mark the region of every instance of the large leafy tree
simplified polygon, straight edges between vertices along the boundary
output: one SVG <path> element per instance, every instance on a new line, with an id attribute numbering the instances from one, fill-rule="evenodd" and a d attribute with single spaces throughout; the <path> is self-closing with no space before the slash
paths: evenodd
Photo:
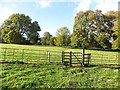
<path id="1" fill-rule="evenodd" d="M 40 38 L 39 31 L 41 31 L 40 27 L 37 21 L 35 21 L 31 23 L 30 32 L 29 30 L 28 38 L 30 41 L 30 43 L 34 44 L 38 43 L 37 42 Z"/>
<path id="2" fill-rule="evenodd" d="M 58 46 L 68 46 L 71 42 L 70 36 L 70 32 L 68 28 L 66 27 L 62 27 L 58 29 L 56 33 L 55 45 L 56 44 Z"/>
<path id="3" fill-rule="evenodd" d="M 114 25 L 114 22 L 116 18 L 114 15 L 111 14 L 110 15 L 108 11 L 106 14 L 102 14 L 101 12 L 96 12 L 96 14 L 99 14 L 98 17 L 96 15 L 96 20 L 97 24 L 96 22 L 97 29 L 96 29 L 98 33 L 98 36 L 96 38 L 97 42 L 99 43 L 102 48 L 111 48 L 112 46 L 112 42 L 113 30 L 112 29 Z"/>
<path id="4" fill-rule="evenodd" d="M 112 48 L 115 49 L 120 49 L 120 32 L 118 31 L 120 28 L 118 25 L 118 23 L 120 23 L 118 20 L 115 22 L 115 26 L 113 28 L 114 31 L 113 38 Z"/>
<path id="5" fill-rule="evenodd" d="M 87 15 L 84 14 L 84 12 L 81 11 L 80 13 L 77 14 L 77 16 L 75 17 L 75 23 L 73 28 L 73 34 L 72 34 L 72 45 L 80 47 L 80 46 L 86 46 L 84 45 L 86 43 L 84 42 L 86 40 L 85 34 L 86 34 L 87 17 L 86 17 Z M 83 43 L 82 42 L 83 42 Z M 82 45 L 83 44 L 83 45 Z"/>
<path id="6" fill-rule="evenodd" d="M 16 13 L 18 14 L 14 14 L 12 15 L 6 20 L 4 22 L 0 27 L 1 34 L 2 36 L 3 42 L 10 43 L 26 43 L 24 42 L 28 41 L 33 44 L 36 44 L 37 42 L 37 40 L 39 36 L 38 32 L 41 31 L 40 26 L 39 26 L 37 21 L 33 22 L 32 21 L 30 17 L 23 14 L 22 14 Z"/>
<path id="7" fill-rule="evenodd" d="M 110 48 L 111 47 L 111 43 L 110 41 L 113 33 L 112 28 L 114 25 L 114 21 L 115 17 L 111 15 L 110 17 L 110 15 L 106 15 L 102 14 L 100 10 L 93 11 L 89 10 L 85 12 L 80 11 L 77 15 L 76 14 L 75 21 L 73 29 L 72 40 L 72 45 L 75 46 L 81 47 L 81 46 L 85 48 L 94 47 L 106 48 Z"/>
<path id="8" fill-rule="evenodd" d="M 51 46 L 55 46 L 55 37 L 51 36 L 50 39 L 50 44 Z"/>
<path id="9" fill-rule="evenodd" d="M 112 42 L 113 40 L 112 44 L 112 48 L 115 49 L 120 49 L 120 41 L 119 43 L 120 37 L 120 33 L 119 28 L 120 30 L 119 24 L 120 26 L 120 20 L 119 22 L 120 17 L 118 16 L 120 16 L 120 12 L 116 11 L 112 11 L 108 12 L 108 15 L 112 15 L 116 17 L 113 28 L 112 27 L 113 33 L 113 35 L 112 40 L 113 38 Z"/>
<path id="10" fill-rule="evenodd" d="M 44 32 L 42 39 L 41 43 L 42 41 L 42 45 L 50 45 L 52 35 L 48 32 Z"/>
<path id="11" fill-rule="evenodd" d="M 72 46 L 74 46 L 86 48 L 91 46 L 91 47 L 95 45 L 96 43 L 94 39 L 95 39 L 94 36 L 95 38 L 94 31 L 95 31 L 94 22 L 95 21 L 94 18 L 94 12 L 90 10 L 85 12 L 81 11 L 77 14 L 75 18 L 75 22 L 73 27 L 72 42 Z"/>

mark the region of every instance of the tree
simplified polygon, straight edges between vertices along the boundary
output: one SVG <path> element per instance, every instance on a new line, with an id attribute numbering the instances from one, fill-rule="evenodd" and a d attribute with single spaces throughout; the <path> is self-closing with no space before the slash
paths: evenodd
<path id="1" fill-rule="evenodd" d="M 33 21 L 35 22 L 31 23 L 31 28 L 29 32 L 28 37 L 30 41 L 30 43 L 35 44 L 36 44 L 39 39 L 40 35 L 39 37 L 39 31 L 41 30 L 37 21 Z"/>
<path id="2" fill-rule="evenodd" d="M 120 38 L 120 34 L 118 30 L 119 30 L 118 27 L 119 29 L 118 25 L 119 21 L 117 20 L 115 23 L 114 27 L 113 28 L 114 31 L 113 38 L 112 48 L 115 49 L 120 49 L 120 41 L 119 43 Z"/>
<path id="3" fill-rule="evenodd" d="M 69 45 L 71 41 L 70 40 L 70 32 L 68 28 L 66 27 L 62 27 L 58 29 L 56 33 L 55 45 L 56 44 L 58 46 L 68 46 Z"/>
<path id="4" fill-rule="evenodd" d="M 32 21 L 30 17 L 23 14 L 22 14 L 16 13 L 18 14 L 14 14 L 10 16 L 9 17 L 8 19 L 4 21 L 4 22 L 0 27 L 1 34 L 2 36 L 3 42 L 10 43 L 25 43 L 25 41 L 28 41 L 32 43 L 32 44 L 36 44 L 37 43 L 37 39 L 39 35 L 38 32 L 41 31 L 40 26 L 39 26 L 37 21 L 33 22 L 30 21 Z"/>
<path id="5" fill-rule="evenodd" d="M 52 36 L 49 32 L 44 32 L 42 39 L 42 45 L 50 45 L 50 41 L 52 40 L 50 40 Z"/>
<path id="6" fill-rule="evenodd" d="M 55 46 L 55 37 L 51 36 L 50 39 L 50 44 L 51 46 Z"/>
<path id="7" fill-rule="evenodd" d="M 101 45 L 102 48 L 107 48 L 111 49 L 112 45 L 111 40 L 112 40 L 113 30 L 112 29 L 114 25 L 114 20 L 115 22 L 116 17 L 108 12 L 105 14 L 103 14 L 100 12 L 96 12 L 96 15 L 98 13 L 99 14 L 100 13 L 101 15 L 97 15 L 100 17 L 96 18 L 96 22 L 98 22 L 96 24 L 98 33 L 100 33 L 98 35 L 100 36 L 96 37 L 97 42 Z M 99 38 L 100 37 L 102 38 Z"/>
<path id="8" fill-rule="evenodd" d="M 114 12 L 116 11 L 112 11 L 107 13 L 116 17 L 114 23 L 114 25 L 112 29 L 113 30 L 113 34 L 112 39 L 113 39 L 112 42 L 112 49 L 120 49 L 120 41 L 119 43 L 120 38 L 120 34 L 119 29 L 120 29 L 119 25 L 120 23 L 119 18 L 120 12 L 118 11 Z"/>
<path id="9" fill-rule="evenodd" d="M 91 37 L 93 39 L 94 39 L 94 35 L 91 34 L 93 34 L 92 31 L 93 30 L 95 29 L 91 27 L 92 25 L 90 24 L 93 24 L 93 20 L 92 22 L 93 18 L 94 15 L 93 14 L 94 12 L 90 10 L 91 11 L 84 12 L 80 11 L 76 16 L 75 19 L 75 23 L 73 27 L 72 42 L 72 46 L 81 47 L 86 48 L 90 45 L 89 44 L 91 41 Z M 88 39 L 89 37 L 90 39 Z M 93 35 L 93 38 L 92 37 Z"/>
<path id="10" fill-rule="evenodd" d="M 109 16 L 111 15 L 107 15 L 101 14 L 103 13 L 99 10 L 93 11 L 89 10 L 85 12 L 80 11 L 75 17 L 75 21 L 73 29 L 72 40 L 72 45 L 74 46 L 86 48 L 94 47 L 105 48 L 111 48 L 111 44 L 110 39 L 111 41 L 112 33 L 113 33 L 112 28 L 114 25 L 114 21 L 115 17 L 113 15 Z"/>

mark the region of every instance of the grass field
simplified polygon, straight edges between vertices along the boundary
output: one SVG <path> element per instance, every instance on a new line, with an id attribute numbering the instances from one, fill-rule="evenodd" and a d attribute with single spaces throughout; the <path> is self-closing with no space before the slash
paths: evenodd
<path id="1" fill-rule="evenodd" d="M 61 54 L 56 52 L 67 51 L 82 51 L 79 49 L 71 49 L 59 47 L 47 46 L 32 46 L 24 45 L 6 44 L 2 44 L 1 43 L 0 48 L 14 48 L 21 50 L 20 49 L 44 50 L 40 52 L 47 51 L 56 51 L 55 55 L 57 56 L 52 59 L 56 61 L 51 63 L 48 62 L 44 63 L 45 62 L 39 63 L 38 64 L 39 60 L 35 62 L 38 62 L 36 63 L 27 63 L 27 62 L 31 62 L 35 60 L 39 57 L 35 56 L 34 60 L 33 57 L 28 58 L 26 62 L 25 60 L 26 63 L 23 64 L 23 63 L 0 63 L 1 67 L 0 76 L 2 84 L 1 82 L 0 86 L 4 89 L 9 88 L 20 88 L 18 89 L 25 88 L 117 88 L 118 86 L 118 68 L 119 68 L 117 64 L 118 64 L 118 60 L 116 60 L 117 58 L 112 56 L 119 54 L 116 52 L 101 51 L 93 50 L 86 50 L 86 53 L 91 53 L 93 57 L 91 58 L 94 59 L 99 56 L 95 56 L 95 54 L 97 55 L 99 54 L 106 55 L 101 57 L 97 60 L 92 61 L 91 59 L 90 65 L 86 67 L 73 67 L 65 66 L 60 63 L 55 63 L 58 59 L 61 60 L 59 56 Z M 12 62 L 17 59 L 13 58 L 12 57 L 12 53 L 9 58 L 5 59 L 8 60 L 13 60 L 10 62 Z M 3 56 L 3 51 L 1 51 L 1 59 L 0 57 L 1 61 Z M 29 53 L 31 57 L 31 54 L 29 52 L 25 52 L 27 58 L 27 53 Z M 113 60 L 110 62 L 114 62 L 112 64 L 110 63 L 109 65 L 110 60 Z M 31 52 L 36 54 L 38 52 Z M 6 53 L 10 52 L 11 49 Z M 19 52 L 17 51 L 16 51 L 15 54 Z M 20 57 L 19 54 L 18 57 Z M 100 63 L 100 64 L 98 63 L 99 61 Z"/>

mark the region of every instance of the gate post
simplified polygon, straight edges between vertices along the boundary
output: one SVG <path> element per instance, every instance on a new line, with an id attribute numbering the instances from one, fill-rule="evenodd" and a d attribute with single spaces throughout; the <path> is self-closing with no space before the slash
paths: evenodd
<path id="1" fill-rule="evenodd" d="M 64 64 L 64 51 L 62 51 L 62 64 Z"/>
<path id="2" fill-rule="evenodd" d="M 70 66 L 72 66 L 72 51 L 70 51 Z"/>
<path id="3" fill-rule="evenodd" d="M 91 57 L 91 54 L 88 54 L 88 66 L 90 61 Z"/>
<path id="4" fill-rule="evenodd" d="M 83 47 L 82 52 L 82 63 L 84 66 L 84 55 L 85 51 Z"/>

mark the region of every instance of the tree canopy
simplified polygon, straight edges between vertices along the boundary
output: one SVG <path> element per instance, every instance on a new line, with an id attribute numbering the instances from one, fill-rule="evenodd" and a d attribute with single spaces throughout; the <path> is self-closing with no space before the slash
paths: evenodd
<path id="1" fill-rule="evenodd" d="M 111 40 L 113 34 L 113 30 L 112 29 L 114 25 L 114 22 L 116 18 L 114 15 L 110 14 L 111 15 L 104 14 L 99 10 L 94 11 L 90 10 L 84 12 L 82 11 L 80 11 L 75 17 L 75 22 L 73 28 L 72 41 L 72 45 L 75 46 L 88 48 L 92 47 L 105 48 L 111 48 L 112 45 Z"/>
<path id="2" fill-rule="evenodd" d="M 108 14 L 108 15 L 112 15 L 111 14 L 115 16 L 116 18 L 114 22 L 114 25 L 112 29 L 113 31 L 113 37 L 112 48 L 115 49 L 120 49 L 120 30 L 119 32 L 120 28 L 119 26 L 120 24 L 120 20 L 119 22 L 120 18 L 119 15 L 120 17 L 120 12 L 117 11 L 117 12 L 110 11 Z"/>
<path id="3" fill-rule="evenodd" d="M 32 19 L 30 17 L 23 14 L 16 13 L 18 14 L 14 14 L 10 16 L 9 17 L 8 19 L 4 21 L 4 22 L 0 27 L 0 29 L 2 37 L 3 42 L 10 43 L 22 43 L 26 44 L 24 43 L 29 42 L 32 44 L 36 44 L 39 37 L 39 33 L 37 32 L 41 31 L 40 27 L 37 21 L 32 22 Z"/>
<path id="4" fill-rule="evenodd" d="M 43 36 L 41 41 L 42 45 L 50 45 L 50 40 L 52 36 L 49 32 L 44 32 Z"/>
<path id="5" fill-rule="evenodd" d="M 68 28 L 66 27 L 62 27 L 58 29 L 56 33 L 56 37 L 55 42 L 57 46 L 67 46 L 71 43 L 70 36 L 70 32 Z"/>

